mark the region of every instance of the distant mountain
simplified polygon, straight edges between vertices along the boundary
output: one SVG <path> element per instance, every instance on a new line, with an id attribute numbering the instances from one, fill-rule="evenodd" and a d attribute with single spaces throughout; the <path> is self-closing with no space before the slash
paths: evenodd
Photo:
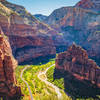
<path id="1" fill-rule="evenodd" d="M 60 20 L 67 14 L 67 8 L 69 7 L 64 7 L 57 9 L 52 12 L 45 20 L 44 22 L 45 22 L 50 25 L 53 25 L 54 23 L 54 25 Z"/>
<path id="2" fill-rule="evenodd" d="M 60 33 L 62 33 L 63 37 L 67 42 L 70 46 L 73 42 L 80 45 L 88 51 L 89 57 L 90 57 L 97 61 L 100 65 L 100 45 L 99 47 L 100 41 L 99 43 L 100 37 L 100 12 L 99 6 L 100 8 L 100 0 L 82 0 L 75 5 L 76 6 L 70 7 L 64 7 L 54 10 L 51 14 L 51 15 L 46 18 L 44 22 L 46 23 L 56 30 Z M 87 3 L 86 1 L 87 1 L 89 2 Z"/>
<path id="3" fill-rule="evenodd" d="M 40 14 L 36 14 L 34 15 L 38 20 L 43 22 L 47 17 L 47 16 Z"/>

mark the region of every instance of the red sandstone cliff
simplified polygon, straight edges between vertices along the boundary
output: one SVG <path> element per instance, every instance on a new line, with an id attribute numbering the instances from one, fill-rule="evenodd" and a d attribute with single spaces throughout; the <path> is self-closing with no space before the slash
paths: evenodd
<path id="1" fill-rule="evenodd" d="M 1 0 L 0 7 L 0 26 L 4 32 L 9 38 L 12 50 L 15 57 L 18 61 L 20 63 L 21 63 L 40 57 L 44 57 L 50 55 L 50 56 L 54 56 L 56 54 L 56 50 L 53 42 L 52 37 L 50 34 L 53 34 L 53 36 L 56 32 L 47 25 L 38 21 L 38 20 L 34 18 L 31 14 L 26 11 L 24 7 L 12 4 L 6 1 L 7 0 L 3 1 Z"/>
<path id="2" fill-rule="evenodd" d="M 69 49 L 63 53 L 58 54 L 57 58 L 56 59 L 56 69 L 62 70 L 61 69 L 70 73 L 78 79 L 81 80 L 85 80 L 83 79 L 91 81 L 92 83 L 98 85 L 96 86 L 100 86 L 100 69 L 93 60 L 89 59 L 86 51 L 80 47 L 75 45 L 74 43 L 70 48 L 69 46 Z"/>
<path id="3" fill-rule="evenodd" d="M 9 44 L 8 39 L 3 33 L 1 29 L 0 27 L 0 97 L 6 98 L 4 99 L 7 100 L 13 99 L 14 100 L 20 98 L 21 94 L 21 90 L 20 87 L 15 86 L 16 81 L 14 73 L 14 71 L 17 66 L 17 62 L 12 55 L 12 51 Z"/>

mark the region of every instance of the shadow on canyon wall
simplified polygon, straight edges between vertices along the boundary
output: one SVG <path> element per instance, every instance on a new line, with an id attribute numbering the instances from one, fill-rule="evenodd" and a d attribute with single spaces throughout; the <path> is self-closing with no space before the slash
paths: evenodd
<path id="1" fill-rule="evenodd" d="M 21 100 L 21 97 L 22 99 L 24 95 L 20 93 L 22 92 L 20 90 L 19 92 L 17 91 L 15 95 L 13 96 L 15 97 L 9 97 L 8 94 L 4 93 L 0 93 L 0 100 Z M 17 87 L 16 87 L 17 89 L 19 88 Z"/>
<path id="2" fill-rule="evenodd" d="M 20 65 L 28 65 L 26 64 L 31 65 L 36 65 L 45 64 L 50 61 L 50 59 L 56 58 L 54 57 L 57 55 L 50 55 L 46 56 L 41 56 L 33 59 L 32 57 L 32 59 L 28 59 L 28 60 L 24 62 L 19 64 Z"/>
<path id="3" fill-rule="evenodd" d="M 80 98 L 83 99 L 91 98 L 97 100 L 99 100 L 100 98 L 98 98 L 98 95 L 100 95 L 100 88 L 99 88 L 96 86 L 92 84 L 90 84 L 92 83 L 86 80 L 83 81 L 81 80 L 76 79 L 75 77 L 68 72 L 65 72 L 60 70 L 60 71 L 56 69 L 55 68 L 54 75 L 54 80 L 57 79 L 64 78 L 64 86 L 65 90 L 63 91 L 67 92 L 65 93 L 72 97 L 73 100 L 80 99 Z"/>

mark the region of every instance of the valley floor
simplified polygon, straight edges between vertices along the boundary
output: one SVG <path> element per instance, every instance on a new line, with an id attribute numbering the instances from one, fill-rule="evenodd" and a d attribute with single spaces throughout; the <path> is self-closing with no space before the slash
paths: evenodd
<path id="1" fill-rule="evenodd" d="M 51 83 L 47 81 L 47 79 L 46 74 L 49 69 L 53 66 L 55 66 L 55 64 L 54 64 L 49 67 L 43 72 L 39 72 L 38 77 L 38 78 L 46 84 L 50 86 L 54 89 L 57 94 L 58 99 L 61 100 L 62 99 L 62 95 L 59 88 Z M 45 76 L 43 77 L 40 76 Z"/>
<path id="2" fill-rule="evenodd" d="M 51 60 L 51 61 L 45 64 L 41 65 L 33 65 L 27 66 L 29 65 L 23 66 L 18 66 L 16 70 L 16 77 L 18 81 L 17 84 L 18 85 L 22 87 L 22 91 L 24 95 L 24 97 L 20 100 L 32 100 L 32 96 L 33 97 L 33 100 L 71 100 L 70 97 L 69 97 L 64 93 L 65 92 L 55 86 L 53 84 L 47 81 L 46 82 L 41 80 L 46 80 L 45 77 L 46 79 L 45 75 L 41 74 L 40 76 L 40 73 L 45 73 L 46 75 L 46 73 L 53 64 L 54 66 L 55 61 L 53 60 Z M 62 98 L 60 99 L 57 97 L 60 95 L 62 95 Z M 58 95 L 57 93 L 59 93 L 57 92 L 62 93 Z M 50 85 L 48 84 L 52 84 L 53 85 Z M 57 90 L 54 89 L 56 88 Z M 56 91 L 59 90 L 58 92 Z M 29 92 L 30 90 L 31 92 Z M 31 94 L 32 92 L 32 95 Z"/>

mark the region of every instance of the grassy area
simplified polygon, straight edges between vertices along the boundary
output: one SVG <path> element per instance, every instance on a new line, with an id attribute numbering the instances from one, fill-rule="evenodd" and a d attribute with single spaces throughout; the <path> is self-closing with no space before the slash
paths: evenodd
<path id="1" fill-rule="evenodd" d="M 45 64 L 41 65 L 32 65 L 28 68 L 27 68 L 23 74 L 23 78 L 27 81 L 31 89 L 33 96 L 35 100 L 58 100 L 57 95 L 55 92 L 55 91 L 52 87 L 48 86 L 43 82 L 40 81 L 37 76 L 40 71 L 44 71 L 46 68 L 55 63 L 54 59 L 53 61 L 52 59 L 51 61 Z M 28 89 L 24 82 L 21 80 L 20 75 L 23 68 L 25 68 L 25 66 L 18 66 L 16 69 L 16 75 L 17 81 L 17 85 L 21 86 L 22 90 L 22 93 L 24 94 L 24 98 L 23 96 L 22 100 L 30 100 L 30 97 Z M 63 97 L 66 98 L 67 98 L 63 91 L 62 90 Z M 64 100 L 70 100 L 68 99 L 61 99 Z"/>
<path id="2" fill-rule="evenodd" d="M 47 71 L 47 75 L 48 81 L 59 87 L 59 88 L 64 90 L 64 79 L 63 78 L 57 79 L 54 80 L 54 75 L 53 77 L 55 66 L 53 66 Z"/>

